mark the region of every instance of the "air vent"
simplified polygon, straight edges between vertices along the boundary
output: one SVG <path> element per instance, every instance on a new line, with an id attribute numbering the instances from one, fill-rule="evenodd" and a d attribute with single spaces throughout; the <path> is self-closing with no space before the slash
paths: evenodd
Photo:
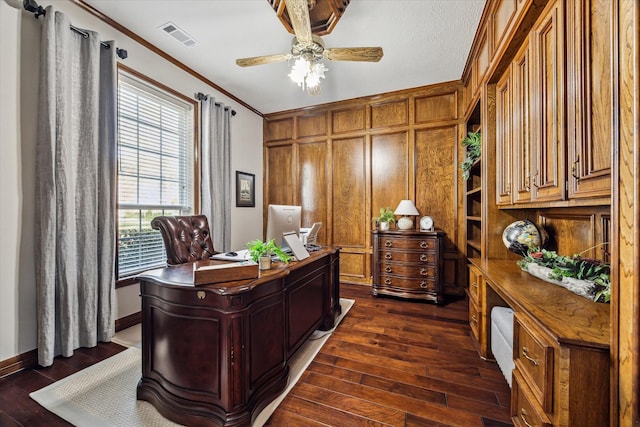
<path id="1" fill-rule="evenodd" d="M 168 22 L 159 27 L 159 29 L 165 32 L 172 37 L 182 44 L 187 47 L 194 47 L 197 43 L 193 38 L 172 22 Z"/>

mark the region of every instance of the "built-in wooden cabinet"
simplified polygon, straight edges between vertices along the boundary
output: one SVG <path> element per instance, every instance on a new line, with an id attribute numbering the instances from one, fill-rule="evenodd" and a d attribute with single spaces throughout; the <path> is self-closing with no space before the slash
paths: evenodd
<path id="1" fill-rule="evenodd" d="M 529 312 L 516 316 L 521 337 L 545 350 L 533 357 L 528 344 L 526 354 L 540 364 L 539 357 L 549 361 L 543 392 L 526 370 L 528 360 L 519 348 L 514 356 L 521 359 L 513 375 L 512 413 L 514 425 L 635 425 L 638 421 L 638 361 L 637 340 L 628 340 L 621 337 L 638 335 L 637 267 L 634 270 L 634 240 L 626 237 L 638 234 L 638 219 L 633 210 L 637 203 L 638 151 L 637 125 L 638 121 L 638 23 L 640 6 L 636 0 L 488 0 L 463 74 L 466 112 L 479 103 L 483 108 L 483 157 L 480 174 L 483 183 L 481 194 L 481 251 L 472 252 L 464 239 L 465 253 L 479 257 L 480 273 L 469 270 L 469 318 L 471 334 L 478 342 L 482 357 L 489 355 L 483 316 L 483 292 L 471 286 L 476 282 L 499 286 L 484 270 L 485 266 L 514 256 L 502 250 L 500 237 L 505 225 L 517 219 L 532 218 L 550 231 L 552 248 L 563 254 L 581 253 L 611 262 L 612 293 L 610 318 L 602 315 L 603 305 L 571 307 L 571 316 L 557 325 L 570 325 L 582 335 L 576 340 L 551 329 L 540 317 L 566 309 L 567 304 L 559 305 L 557 310 L 530 295 Z M 516 271 L 513 290 L 536 290 L 524 285 L 521 273 Z M 592 322 L 596 318 L 601 326 L 576 328 L 576 317 Z M 461 223 L 468 231 L 471 216 L 467 215 Z M 487 44 L 489 63 L 485 69 L 477 65 L 485 62 Z M 584 338 L 585 331 L 596 331 L 599 336 Z M 611 344 L 611 360 L 607 360 L 606 344 Z M 469 191 L 464 181 L 460 188 Z M 502 161 L 511 154 L 511 162 Z"/>
<path id="2" fill-rule="evenodd" d="M 512 203 L 512 139 L 512 100 L 511 77 L 509 72 L 506 72 L 496 85 L 496 156 L 495 160 L 496 164 L 496 204 L 501 205 L 507 205 Z"/>
<path id="3" fill-rule="evenodd" d="M 615 52 L 617 48 L 616 36 L 618 32 L 616 1 L 592 0 L 567 2 L 566 11 L 567 53 L 567 94 L 568 184 L 569 198 L 610 197 L 611 179 L 612 143 L 617 137 L 615 129 L 617 105 L 617 80 L 614 75 L 617 68 L 617 62 Z"/>
<path id="4" fill-rule="evenodd" d="M 529 52 L 529 44 L 527 38 L 516 54 L 510 67 L 511 93 L 511 148 L 512 152 L 511 173 L 512 190 L 511 195 L 513 204 L 527 203 L 531 201 L 531 148 L 530 115 Z"/>
<path id="5" fill-rule="evenodd" d="M 491 313 L 494 306 L 508 306 L 514 310 L 513 351 L 514 365 L 511 401 L 512 422 L 517 426 L 535 425 L 572 426 L 606 426 L 609 420 L 609 305 L 594 302 L 559 286 L 541 280 L 525 273 L 513 261 L 471 259 L 469 275 L 470 326 L 481 357 L 491 360 Z"/>
<path id="6" fill-rule="evenodd" d="M 611 53 L 615 48 L 613 34 L 615 26 L 614 9 L 609 2 L 589 1 L 582 2 L 551 1 L 537 20 L 510 63 L 496 83 L 496 205 L 503 206 L 550 202 L 557 206 L 560 201 L 570 204 L 581 198 L 580 204 L 608 204 L 606 197 L 610 196 L 611 177 L 611 142 L 615 136 L 612 132 L 616 99 L 614 95 L 616 89 L 612 73 L 615 66 Z M 587 34 L 597 35 L 597 42 Z"/>
<path id="7" fill-rule="evenodd" d="M 531 91 L 536 95 L 531 98 L 532 104 L 531 124 L 532 150 L 532 201 L 539 202 L 565 200 L 565 194 L 566 168 L 565 170 L 566 148 L 564 131 L 565 127 L 564 24 L 564 0 L 550 1 L 530 33 L 531 57 Z"/>

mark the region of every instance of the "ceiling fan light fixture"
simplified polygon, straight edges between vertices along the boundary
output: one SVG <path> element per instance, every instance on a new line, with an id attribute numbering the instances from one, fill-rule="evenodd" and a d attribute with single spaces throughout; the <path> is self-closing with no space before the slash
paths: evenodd
<path id="1" fill-rule="evenodd" d="M 306 90 L 309 94 L 314 95 L 320 93 L 320 79 L 326 78 L 324 74 L 328 69 L 323 63 L 313 58 L 310 60 L 302 56 L 296 58 L 289 74 L 290 79 L 304 90 Z"/>

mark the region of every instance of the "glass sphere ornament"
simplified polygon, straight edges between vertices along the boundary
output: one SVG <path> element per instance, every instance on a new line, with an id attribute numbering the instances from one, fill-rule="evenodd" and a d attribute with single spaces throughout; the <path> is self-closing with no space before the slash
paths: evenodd
<path id="1" fill-rule="evenodd" d="M 502 236 L 503 243 L 511 251 L 522 256 L 526 256 L 529 249 L 536 248 L 542 248 L 548 242 L 548 234 L 544 228 L 527 219 L 514 221 L 504 229 Z"/>

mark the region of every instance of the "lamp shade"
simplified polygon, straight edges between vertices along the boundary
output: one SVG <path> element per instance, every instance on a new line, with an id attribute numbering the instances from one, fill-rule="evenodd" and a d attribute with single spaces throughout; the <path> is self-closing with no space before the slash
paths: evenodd
<path id="1" fill-rule="evenodd" d="M 417 209 L 414 204 L 411 200 L 402 200 L 394 212 L 395 215 L 420 215 Z"/>

